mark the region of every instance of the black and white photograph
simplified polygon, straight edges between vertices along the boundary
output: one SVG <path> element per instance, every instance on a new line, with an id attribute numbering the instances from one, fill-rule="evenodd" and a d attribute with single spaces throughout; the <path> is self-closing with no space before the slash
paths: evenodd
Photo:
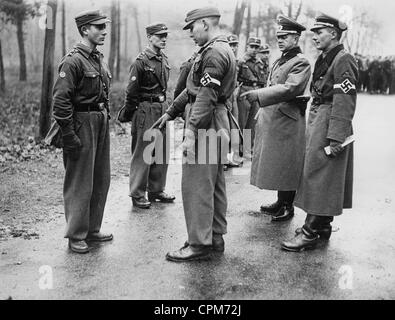
<path id="1" fill-rule="evenodd" d="M 0 300 L 123 300 L 148 302 L 140 319 L 192 319 L 251 318 L 246 302 L 276 300 L 395 300 L 395 147 L 394 138 L 395 98 L 395 1 L 381 0 L 0 0 Z"/>

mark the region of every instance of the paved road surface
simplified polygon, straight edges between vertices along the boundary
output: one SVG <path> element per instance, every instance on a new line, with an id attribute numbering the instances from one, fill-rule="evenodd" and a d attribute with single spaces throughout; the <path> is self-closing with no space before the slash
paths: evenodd
<path id="1" fill-rule="evenodd" d="M 328 245 L 314 251 L 299 253 L 282 252 L 279 247 L 280 240 L 292 236 L 295 229 L 303 223 L 304 213 L 298 209 L 294 220 L 281 224 L 272 224 L 269 218 L 253 213 L 263 203 L 275 200 L 275 192 L 260 191 L 249 185 L 249 165 L 226 173 L 229 204 L 229 232 L 226 236 L 226 251 L 224 255 L 210 261 L 179 264 L 165 261 L 164 257 L 167 251 L 179 248 L 186 239 L 186 234 L 180 192 L 180 166 L 171 166 L 169 170 L 168 189 L 177 195 L 176 203 L 169 205 L 156 204 L 151 211 L 132 209 L 127 193 L 127 176 L 113 183 L 110 191 L 103 230 L 114 232 L 115 238 L 112 243 L 96 245 L 89 254 L 79 255 L 68 252 L 66 239 L 62 238 L 64 225 L 63 216 L 51 223 L 40 226 L 40 239 L 34 240 L 12 239 L 0 243 L 0 300 L 11 296 L 16 299 L 259 299 L 395 299 L 395 145 L 394 141 L 395 97 L 362 95 L 358 99 L 358 109 L 355 120 L 356 145 L 355 166 L 354 208 L 335 220 L 334 225 L 339 231 L 334 233 Z M 40 289 L 49 275 L 45 268 L 39 272 L 40 266 L 51 266 L 53 278 L 53 288 L 49 290 Z"/>

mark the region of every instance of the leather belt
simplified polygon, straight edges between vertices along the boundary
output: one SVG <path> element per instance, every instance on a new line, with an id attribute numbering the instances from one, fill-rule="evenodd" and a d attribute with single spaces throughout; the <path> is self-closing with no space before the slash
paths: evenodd
<path id="1" fill-rule="evenodd" d="M 74 107 L 74 111 L 77 112 L 99 112 L 104 110 L 105 108 L 105 104 L 103 103 L 97 103 L 95 104 L 82 104 L 75 106 Z"/>
<path id="2" fill-rule="evenodd" d="M 189 94 L 188 97 L 188 101 L 191 105 L 192 104 L 196 101 L 196 96 L 192 95 Z M 223 104 L 225 104 L 228 99 L 224 97 L 219 97 L 217 102 Z"/>
<path id="3" fill-rule="evenodd" d="M 139 98 L 140 101 L 142 101 L 157 102 L 162 103 L 166 101 L 166 96 L 164 95 L 141 95 Z"/>
<path id="4" fill-rule="evenodd" d="M 312 101 L 312 104 L 315 105 L 328 104 L 332 104 L 333 102 L 333 100 L 329 98 L 319 97 L 314 97 Z"/>
<path id="5" fill-rule="evenodd" d="M 265 83 L 261 82 L 247 81 L 241 81 L 243 86 L 259 87 L 261 87 L 261 88 L 265 86 Z"/>

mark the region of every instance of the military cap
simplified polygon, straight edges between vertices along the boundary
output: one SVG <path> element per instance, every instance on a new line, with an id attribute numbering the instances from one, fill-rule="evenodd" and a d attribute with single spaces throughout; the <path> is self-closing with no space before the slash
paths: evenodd
<path id="1" fill-rule="evenodd" d="M 315 18 L 315 22 L 313 28 L 312 26 L 311 31 L 313 31 L 319 29 L 328 27 L 335 28 L 341 31 L 342 32 L 347 30 L 347 25 L 343 22 L 337 19 L 332 17 L 325 14 L 321 14 Z"/>
<path id="2" fill-rule="evenodd" d="M 84 25 L 89 24 L 93 24 L 98 25 L 108 23 L 112 21 L 106 17 L 108 16 L 103 15 L 100 11 L 101 10 L 90 10 L 88 11 L 84 11 L 75 16 L 75 20 L 78 28 L 79 28 Z"/>
<path id="3" fill-rule="evenodd" d="M 270 51 L 270 49 L 268 45 L 266 44 L 262 45 L 259 47 L 259 48 L 258 52 L 261 53 L 269 53 Z"/>
<path id="4" fill-rule="evenodd" d="M 195 9 L 188 12 L 186 17 L 185 20 L 186 23 L 182 30 L 186 30 L 190 28 L 193 23 L 194 22 L 199 19 L 207 17 L 219 17 L 221 16 L 219 10 L 215 7 L 205 7 L 203 8 Z"/>
<path id="5" fill-rule="evenodd" d="M 283 15 L 279 15 L 277 19 L 278 28 L 276 33 L 277 35 L 278 36 L 290 34 L 296 34 L 301 35 L 301 31 L 302 32 L 306 30 L 306 28 L 291 18 L 287 17 Z"/>
<path id="6" fill-rule="evenodd" d="M 261 40 L 258 38 L 254 37 L 250 37 L 247 42 L 247 45 L 254 46 L 259 46 L 257 47 L 261 46 Z"/>
<path id="7" fill-rule="evenodd" d="M 234 44 L 239 43 L 238 36 L 233 34 L 231 36 L 230 34 L 227 38 L 229 44 Z"/>
<path id="8" fill-rule="evenodd" d="M 167 26 L 163 23 L 153 23 L 155 24 L 151 24 L 146 27 L 146 31 L 147 35 L 156 35 L 165 34 L 169 33 Z"/>

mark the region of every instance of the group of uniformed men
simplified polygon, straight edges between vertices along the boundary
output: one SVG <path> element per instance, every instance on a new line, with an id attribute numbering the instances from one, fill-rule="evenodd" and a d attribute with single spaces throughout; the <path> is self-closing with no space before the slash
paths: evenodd
<path id="1" fill-rule="evenodd" d="M 180 116 L 185 117 L 184 127 L 182 177 L 182 195 L 188 238 L 180 249 L 166 253 L 167 260 L 181 262 L 206 258 L 225 249 L 224 235 L 227 231 L 227 202 L 224 169 L 221 146 L 216 144 L 216 160 L 202 162 L 199 134 L 200 130 L 211 130 L 225 132 L 225 139 L 231 144 L 231 128 L 251 130 L 253 150 L 243 150 L 242 155 L 252 157 L 251 184 L 259 188 L 278 191 L 278 200 L 270 205 L 262 205 L 261 212 L 272 216 L 272 222 L 286 221 L 294 217 L 294 203 L 308 213 L 304 226 L 296 230 L 294 239 L 282 242 L 282 248 L 291 252 L 315 248 L 317 244 L 330 238 L 333 217 L 341 214 L 343 208 L 351 208 L 353 156 L 353 145 L 341 146 L 352 133 L 352 119 L 355 112 L 358 71 L 356 61 L 339 42 L 347 26 L 338 20 L 326 15 L 318 16 L 312 29 L 315 46 L 322 52 L 317 61 L 312 76 L 310 62 L 304 57 L 298 44 L 301 33 L 307 29 L 293 19 L 283 16 L 278 17 L 277 41 L 282 56 L 274 62 L 269 74 L 268 54 L 270 50 L 254 37 L 248 39 L 246 53 L 242 60 L 236 61 L 237 37 L 223 35 L 219 26 L 220 12 L 214 6 L 189 11 L 186 16 L 184 30 L 189 30 L 191 37 L 200 48 L 182 67 L 173 102 L 169 106 L 166 94 L 170 68 L 164 50 L 169 30 L 164 23 L 154 24 L 147 27 L 148 46 L 131 65 L 124 104 L 118 115 L 119 122 L 132 122 L 132 155 L 130 171 L 130 194 L 134 207 L 149 208 L 152 201 L 173 202 L 175 197 L 164 193 L 168 164 L 149 160 L 156 159 L 159 152 L 166 160 L 168 151 L 164 146 L 166 122 Z M 67 229 L 65 237 L 69 239 L 69 246 L 72 251 L 82 253 L 90 251 L 87 241 L 109 241 L 114 237 L 100 230 L 110 179 L 108 90 L 110 86 L 111 75 L 96 47 L 103 44 L 109 20 L 98 11 L 83 12 L 75 18 L 82 40 L 62 61 L 54 88 L 54 117 L 59 125 L 63 140 L 65 170 L 64 195 Z M 146 134 L 160 131 L 151 137 L 159 141 L 152 150 Z M 306 124 L 306 106 L 311 94 L 313 99 Z M 323 151 L 328 145 L 331 151 L 329 156 Z"/>
<path id="2" fill-rule="evenodd" d="M 364 56 L 360 54 L 356 53 L 354 55 L 357 61 L 360 78 L 359 78 L 357 90 L 359 92 L 367 92 L 373 94 L 395 94 L 395 56 L 379 57 L 381 56 Z"/>

